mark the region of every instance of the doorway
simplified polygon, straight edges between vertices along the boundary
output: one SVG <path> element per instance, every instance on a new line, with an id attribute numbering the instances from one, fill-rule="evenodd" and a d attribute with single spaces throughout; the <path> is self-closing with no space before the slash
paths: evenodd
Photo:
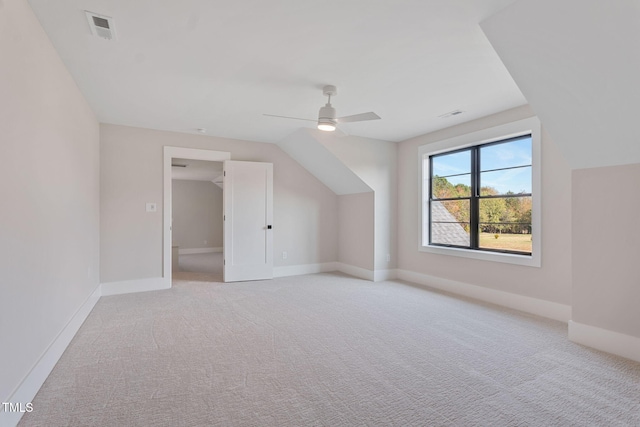
<path id="1" fill-rule="evenodd" d="M 172 172 L 174 160 L 200 160 L 224 163 L 223 172 L 223 231 L 223 282 L 234 281 L 260 280 L 273 278 L 273 164 L 269 163 L 240 161 L 230 161 L 230 152 L 225 152 L 165 146 L 164 151 L 163 251 L 163 279 L 168 289 L 172 286 L 172 259 L 179 258 L 179 247 L 174 257 L 172 230 Z"/>
<path id="2" fill-rule="evenodd" d="M 182 172 L 175 172 L 177 176 L 188 176 L 203 179 L 208 172 L 213 179 L 221 182 L 221 178 L 213 177 L 207 169 L 217 169 L 213 166 L 218 164 L 221 172 L 223 162 L 230 159 L 230 153 L 217 151 L 165 146 L 164 151 L 164 202 L 163 206 L 164 218 L 163 249 L 163 277 L 169 287 L 171 286 L 172 274 L 175 267 L 180 265 L 180 245 L 174 245 L 172 220 L 173 216 L 173 202 L 172 180 L 174 176 L 174 170 L 182 170 Z M 197 269 L 199 264 L 203 269 L 215 269 L 215 267 L 207 264 L 207 254 L 216 254 L 218 258 L 223 259 L 223 245 L 213 247 L 214 241 L 210 242 L 211 236 L 200 239 L 203 243 L 198 243 L 190 237 L 185 242 L 185 246 L 196 246 L 191 248 L 183 247 L 183 255 L 203 255 L 190 260 L 191 266 Z M 192 163 L 190 173 L 185 172 L 189 167 L 171 166 L 175 164 L 180 165 Z M 215 256 L 209 255 L 210 262 L 215 262 Z M 218 185 L 211 182 L 210 185 Z M 218 252 L 209 252 L 213 250 Z"/>
<path id="3" fill-rule="evenodd" d="M 172 280 L 189 280 L 223 282 L 223 162 L 219 162 L 178 158 L 172 158 Z"/>

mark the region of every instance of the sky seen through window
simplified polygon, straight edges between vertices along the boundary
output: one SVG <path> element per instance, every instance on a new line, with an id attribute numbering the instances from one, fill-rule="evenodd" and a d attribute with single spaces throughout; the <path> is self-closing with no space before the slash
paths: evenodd
<path id="1" fill-rule="evenodd" d="M 532 156 L 532 145 L 531 136 L 520 139 L 499 144 L 484 146 L 480 148 L 481 187 L 493 187 L 499 194 L 514 193 L 532 193 L 532 176 L 531 172 Z M 470 185 L 471 160 L 471 151 L 462 151 L 455 153 L 433 157 L 433 175 L 446 178 L 453 185 L 461 184 Z"/>

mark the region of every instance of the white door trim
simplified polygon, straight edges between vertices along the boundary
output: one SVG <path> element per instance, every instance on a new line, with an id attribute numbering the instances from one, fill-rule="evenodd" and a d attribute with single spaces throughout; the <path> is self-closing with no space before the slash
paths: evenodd
<path id="1" fill-rule="evenodd" d="M 210 150 L 189 148 L 168 146 L 164 146 L 163 181 L 163 190 L 164 194 L 163 203 L 163 278 L 166 288 L 171 288 L 171 251 L 172 237 L 171 228 L 172 206 L 171 200 L 172 194 L 172 180 L 171 166 L 173 158 L 180 158 L 197 160 L 216 161 L 221 161 L 230 160 L 230 152 L 216 151 Z"/>

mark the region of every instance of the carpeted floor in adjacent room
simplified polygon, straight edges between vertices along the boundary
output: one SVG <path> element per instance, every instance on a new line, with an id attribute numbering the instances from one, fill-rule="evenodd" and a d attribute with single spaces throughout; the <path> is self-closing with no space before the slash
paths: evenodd
<path id="1" fill-rule="evenodd" d="M 394 281 L 373 283 L 337 274 L 322 274 L 243 283 L 207 282 L 188 274 L 176 276 L 171 290 L 102 297 L 34 400 L 34 411 L 24 415 L 21 426 L 586 426 L 640 426 L 640 364 L 573 344 L 567 340 L 567 326 L 560 323 Z"/>

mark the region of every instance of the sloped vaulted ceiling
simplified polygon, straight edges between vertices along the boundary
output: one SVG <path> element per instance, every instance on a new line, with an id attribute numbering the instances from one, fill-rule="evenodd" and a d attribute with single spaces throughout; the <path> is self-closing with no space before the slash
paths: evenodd
<path id="1" fill-rule="evenodd" d="M 521 0 L 481 23 L 482 28 L 537 115 L 573 169 L 640 163 L 640 145 L 637 128 L 640 106 L 640 3 L 636 0 L 603 1 L 599 0 Z"/>

